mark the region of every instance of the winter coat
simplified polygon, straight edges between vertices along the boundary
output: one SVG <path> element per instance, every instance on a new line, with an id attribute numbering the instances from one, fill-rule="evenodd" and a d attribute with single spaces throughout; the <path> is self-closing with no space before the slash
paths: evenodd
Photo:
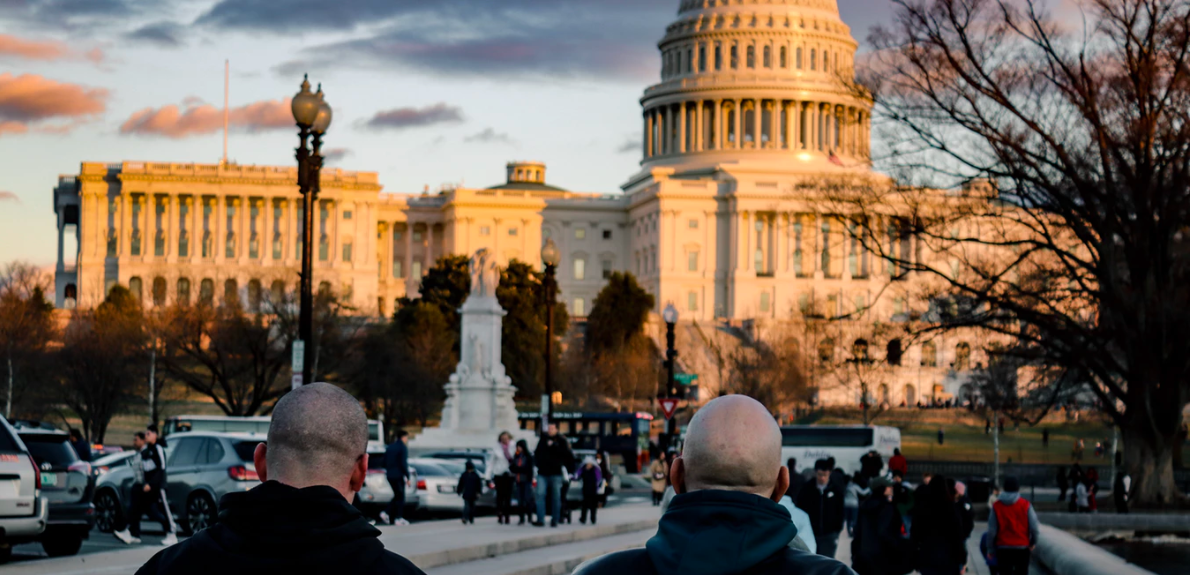
<path id="1" fill-rule="evenodd" d="M 489 471 L 492 477 L 496 477 L 510 472 L 510 461 L 515 450 L 515 446 L 508 446 L 510 450 L 506 452 L 504 446 L 497 442 Z"/>
<path id="2" fill-rule="evenodd" d="M 473 501 L 477 499 L 482 492 L 482 480 L 476 471 L 472 470 L 468 470 L 461 475 L 456 488 L 456 493 L 462 496 L 463 500 Z"/>
<path id="3" fill-rule="evenodd" d="M 987 533 L 995 547 L 1023 547 L 1036 545 L 1039 537 L 1040 525 L 1035 511 L 1032 505 L 1028 505 L 1024 521 L 1017 520 L 1018 526 L 1006 526 L 1000 525 L 997 516 L 997 506 L 1014 507 L 1020 498 L 1019 492 L 1003 492 L 994 504 L 989 516 Z M 1023 539 L 1028 541 L 1028 545 L 1006 545 L 1003 540 Z M 1018 529 L 1024 529 L 1023 533 L 1007 533 L 1008 529 Z"/>
<path id="4" fill-rule="evenodd" d="M 526 452 L 519 455 L 515 454 L 509 464 L 509 468 L 517 482 L 524 483 L 531 482 L 534 476 L 534 462 L 533 457 L 530 453 Z"/>
<path id="5" fill-rule="evenodd" d="M 579 575 L 719 575 L 729 573 L 743 575 L 854 575 L 851 570 L 836 560 L 788 547 L 798 532 L 788 512 L 771 500 L 747 493 L 718 490 L 702 490 L 676 496 L 659 522 L 657 534 L 649 540 L 644 549 L 635 549 L 608 554 L 580 565 L 573 573 Z"/>
<path id="6" fill-rule="evenodd" d="M 649 471 L 652 490 L 655 492 L 664 492 L 667 485 L 668 470 L 664 462 L 660 459 L 656 459 L 650 464 Z"/>
<path id="7" fill-rule="evenodd" d="M 786 494 L 778 503 L 790 513 L 793 522 L 798 531 L 795 541 L 799 540 L 806 548 L 810 553 L 817 553 L 817 546 L 816 539 L 813 532 L 809 517 L 804 511 L 796 507 L 792 499 Z"/>
<path id="8" fill-rule="evenodd" d="M 574 475 L 574 479 L 582 481 L 582 495 L 584 500 L 589 499 L 594 499 L 598 497 L 598 489 L 603 480 L 602 472 L 599 466 L 595 465 L 588 467 L 584 465 L 577 470 Z"/>
<path id="9" fill-rule="evenodd" d="M 163 459 L 159 456 L 161 452 L 152 445 L 147 445 L 140 453 L 141 462 L 144 473 L 144 483 L 150 486 L 151 490 L 155 492 L 165 487 L 166 483 L 166 477 Z"/>
<path id="10" fill-rule="evenodd" d="M 570 469 L 574 468 L 574 455 L 570 448 L 568 440 L 563 435 L 545 435 L 540 438 L 534 454 L 539 475 L 551 476 L 558 475 L 568 475 Z"/>
<path id="11" fill-rule="evenodd" d="M 858 521 L 852 543 L 852 566 L 859 575 L 903 575 L 912 571 L 912 543 L 903 536 L 904 529 L 901 516 L 893 503 L 882 497 L 871 497 L 861 504 L 858 515 Z"/>
<path id="12" fill-rule="evenodd" d="M 971 535 L 974 529 L 975 516 L 972 502 L 968 496 L 964 494 L 955 504 L 956 508 L 961 520 L 964 540 L 968 539 Z"/>
<path id="13" fill-rule="evenodd" d="M 843 530 L 844 521 L 844 494 L 841 488 L 830 482 L 825 488 L 820 490 L 816 482 L 810 483 L 803 487 L 796 502 L 797 507 L 805 511 L 809 515 L 816 537 L 821 538 L 822 534 L 839 532 Z"/>
<path id="14" fill-rule="evenodd" d="M 338 491 L 324 485 L 298 489 L 273 481 L 269 481 L 246 492 L 230 493 L 221 498 L 218 523 L 201 531 L 189 539 L 158 552 L 138 571 L 136 575 L 195 575 L 215 573 L 222 575 L 257 575 L 262 573 L 312 574 L 327 573 L 422 575 L 422 571 L 404 558 L 386 550 L 378 538 L 380 531 L 371 525 Z"/>
<path id="15" fill-rule="evenodd" d="M 932 506 L 919 505 L 915 514 L 911 532 L 911 539 L 915 550 L 917 570 L 930 569 L 942 572 L 958 573 L 967 561 L 966 538 L 957 508 L 949 501 L 942 508 L 937 509 Z M 918 500 L 923 502 L 928 499 L 924 497 Z"/>
<path id="16" fill-rule="evenodd" d="M 408 448 L 402 440 L 398 439 L 391 444 L 386 448 L 384 458 L 386 475 L 390 482 L 395 485 L 399 483 L 403 484 L 410 476 L 408 468 Z"/>
<path id="17" fill-rule="evenodd" d="M 861 497 L 867 497 L 871 492 L 870 488 L 861 487 L 856 481 L 851 481 L 846 485 L 845 490 L 844 506 L 848 508 L 858 508 Z"/>

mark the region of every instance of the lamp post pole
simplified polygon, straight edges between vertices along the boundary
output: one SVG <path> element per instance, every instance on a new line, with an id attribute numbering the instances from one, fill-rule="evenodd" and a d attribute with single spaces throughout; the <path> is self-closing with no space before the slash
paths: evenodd
<path id="1" fill-rule="evenodd" d="M 541 424 L 538 431 L 539 436 L 544 435 L 552 418 L 552 408 L 553 384 L 552 371 L 553 349 L 554 315 L 554 308 L 556 304 L 556 268 L 560 259 L 560 255 L 555 244 L 552 239 L 548 239 L 542 249 L 541 255 L 544 266 L 544 276 L 543 285 L 545 296 L 546 334 L 544 383 L 544 389 L 541 408 Z"/>
<path id="2" fill-rule="evenodd" d="M 314 212 L 320 187 L 320 174 L 323 159 L 321 155 L 322 137 L 331 124 L 332 112 L 330 106 L 326 103 L 320 85 L 316 93 L 311 93 L 308 79 L 304 77 L 300 92 L 294 96 L 291 105 L 293 116 L 299 129 L 300 144 L 295 154 L 298 164 L 298 182 L 303 204 L 301 269 L 299 291 L 300 304 L 299 317 L 299 339 L 294 343 L 302 348 L 294 354 L 301 356 L 301 368 L 299 381 L 294 384 L 312 384 L 316 350 L 313 340 L 313 274 L 312 269 Z M 307 141 L 312 134 L 312 150 L 307 147 Z"/>
<path id="3" fill-rule="evenodd" d="M 675 326 L 678 320 L 678 313 L 673 304 L 669 303 L 664 310 L 662 315 L 666 325 L 666 357 L 665 364 L 667 372 L 667 380 L 665 397 L 671 399 L 676 397 L 675 374 L 675 362 L 677 354 L 675 347 Z M 670 446 L 676 445 L 677 436 L 676 413 L 667 421 L 667 428 L 668 442 Z"/>

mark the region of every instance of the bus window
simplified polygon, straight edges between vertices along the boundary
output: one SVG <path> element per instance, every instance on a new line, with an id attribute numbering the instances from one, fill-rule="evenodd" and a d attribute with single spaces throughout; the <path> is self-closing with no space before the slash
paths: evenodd
<path id="1" fill-rule="evenodd" d="M 803 428 L 782 428 L 782 446 L 787 447 L 868 447 L 873 445 L 874 431 L 869 428 L 823 428 L 805 427 Z"/>
<path id="2" fill-rule="evenodd" d="M 651 421 L 644 419 L 639 419 L 636 421 L 638 432 L 638 434 L 648 436 L 650 433 L 650 427 Z"/>
<path id="3" fill-rule="evenodd" d="M 558 422 L 559 432 L 563 435 L 570 435 L 574 433 L 574 421 L 568 421 Z"/>
<path id="4" fill-rule="evenodd" d="M 532 431 L 537 431 L 538 427 L 538 419 L 525 419 L 521 421 L 521 429 Z"/>
<path id="5" fill-rule="evenodd" d="M 632 430 L 630 422 L 620 421 L 609 421 L 608 424 L 610 429 L 608 435 L 613 435 L 621 437 L 632 436 Z"/>

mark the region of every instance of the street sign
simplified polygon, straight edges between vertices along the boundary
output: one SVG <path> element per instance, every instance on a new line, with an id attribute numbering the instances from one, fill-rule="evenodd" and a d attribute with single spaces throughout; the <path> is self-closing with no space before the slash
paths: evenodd
<path id="1" fill-rule="evenodd" d="M 300 372 L 292 375 L 291 385 L 291 389 L 296 389 L 302 386 L 303 380 L 303 376 Z"/>
<path id="2" fill-rule="evenodd" d="M 681 374 L 675 374 L 675 380 L 683 385 L 690 385 L 694 381 L 699 380 L 699 374 L 693 374 L 683 373 Z"/>
<path id="3" fill-rule="evenodd" d="M 668 420 L 672 418 L 676 410 L 679 400 L 676 398 L 658 398 L 658 402 L 665 419 Z"/>
<path id="4" fill-rule="evenodd" d="M 305 342 L 302 340 L 297 340 L 293 342 L 291 362 L 292 368 L 292 372 L 300 375 L 304 370 L 304 354 Z M 296 380 L 298 381 L 297 385 L 300 385 L 300 380 Z"/>

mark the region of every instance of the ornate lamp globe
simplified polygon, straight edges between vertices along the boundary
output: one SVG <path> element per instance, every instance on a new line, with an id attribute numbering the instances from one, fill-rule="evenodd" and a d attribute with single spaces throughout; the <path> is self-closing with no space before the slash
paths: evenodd
<path id="1" fill-rule="evenodd" d="M 328 103 L 326 102 L 320 84 L 315 95 L 318 100 L 318 107 L 315 119 L 313 120 L 311 128 L 314 133 L 323 134 L 327 131 L 332 120 L 332 110 Z"/>
<path id="2" fill-rule="evenodd" d="M 679 314 L 672 302 L 667 304 L 662 314 L 665 322 L 671 324 L 677 324 Z"/>
<path id="3" fill-rule="evenodd" d="M 298 125 L 308 127 L 313 124 L 319 112 L 320 100 L 315 94 L 310 91 L 310 85 L 305 75 L 300 90 L 293 98 L 291 104 L 291 110 L 295 120 Z"/>
<path id="4" fill-rule="evenodd" d="M 555 267 L 560 263 L 560 254 L 555 243 L 552 239 L 547 239 L 541 251 L 542 262 L 548 266 Z"/>

